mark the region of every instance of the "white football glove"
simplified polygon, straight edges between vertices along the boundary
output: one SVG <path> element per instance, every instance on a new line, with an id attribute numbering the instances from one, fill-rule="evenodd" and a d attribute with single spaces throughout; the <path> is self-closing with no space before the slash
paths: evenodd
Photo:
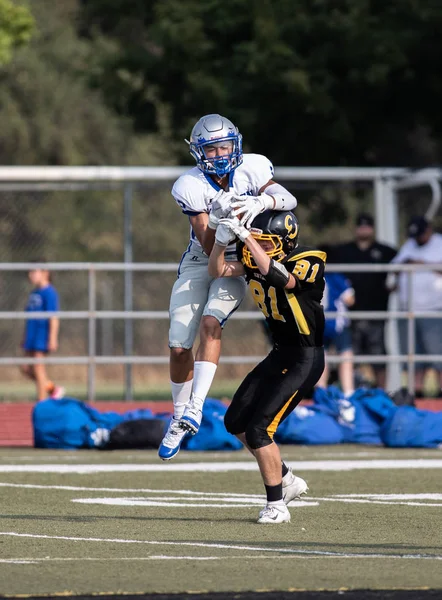
<path id="1" fill-rule="evenodd" d="M 223 246 L 227 246 L 235 240 L 236 236 L 230 228 L 220 222 L 216 230 L 215 241 L 218 245 Z"/>
<path id="2" fill-rule="evenodd" d="M 235 197 L 233 193 L 220 190 L 215 196 L 212 200 L 211 205 L 211 209 L 210 214 L 219 219 L 229 216 L 231 209 L 231 202 Z"/>
<path id="3" fill-rule="evenodd" d="M 214 230 L 216 230 L 219 224 L 219 218 L 212 212 L 210 212 L 209 215 L 208 227 Z"/>
<path id="4" fill-rule="evenodd" d="M 250 231 L 244 227 L 240 221 L 236 216 L 231 218 L 226 218 L 220 219 L 220 223 L 219 228 L 221 225 L 228 228 L 237 238 L 243 242 L 249 237 Z"/>
<path id="5" fill-rule="evenodd" d="M 245 197 L 245 199 L 237 200 L 231 204 L 232 208 L 234 209 L 231 214 L 234 216 L 242 215 L 240 222 L 246 227 L 250 227 L 253 220 L 259 214 L 274 207 L 274 201 L 271 195 L 261 194 L 258 196 L 253 196 Z"/>

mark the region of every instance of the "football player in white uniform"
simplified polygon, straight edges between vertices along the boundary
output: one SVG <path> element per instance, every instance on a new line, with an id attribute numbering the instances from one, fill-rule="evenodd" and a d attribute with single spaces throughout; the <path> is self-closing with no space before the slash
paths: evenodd
<path id="1" fill-rule="evenodd" d="M 208 258 L 214 244 L 216 227 L 220 218 L 238 214 L 246 227 L 264 210 L 293 210 L 297 204 L 296 198 L 287 190 L 273 180 L 273 165 L 264 155 L 242 153 L 242 137 L 237 128 L 231 121 L 217 114 L 203 116 L 196 124 L 187 143 L 197 165 L 179 177 L 172 189 L 172 195 L 190 222 L 190 242 L 181 259 L 177 279 L 171 292 L 169 341 L 170 353 L 170 374 L 174 414 L 158 452 L 162 460 L 169 460 L 176 455 L 187 432 L 194 434 L 198 431 L 201 422 L 203 405 L 214 378 L 220 356 L 222 329 L 229 317 L 239 306 L 245 294 L 246 283 L 243 277 L 230 277 L 212 278 L 208 272 Z M 237 260 L 236 246 L 233 242 L 226 249 L 226 260 Z M 200 343 L 194 360 L 192 348 L 199 329 Z"/>

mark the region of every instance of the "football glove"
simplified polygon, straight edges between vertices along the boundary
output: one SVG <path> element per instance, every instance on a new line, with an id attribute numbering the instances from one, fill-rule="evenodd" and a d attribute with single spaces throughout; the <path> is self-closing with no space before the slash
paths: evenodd
<path id="1" fill-rule="evenodd" d="M 219 218 L 212 212 L 210 212 L 209 215 L 208 227 L 214 230 L 216 230 L 218 226 L 219 222 Z"/>
<path id="2" fill-rule="evenodd" d="M 230 192 L 225 192 L 224 190 L 220 190 L 215 196 L 212 200 L 211 205 L 211 213 L 218 219 L 224 218 L 230 215 L 231 208 L 231 204 L 234 194 Z"/>
<path id="3" fill-rule="evenodd" d="M 224 224 L 220 223 L 216 230 L 215 241 L 218 245 L 223 246 L 227 246 L 234 241 L 236 236 L 231 229 Z"/>
<path id="4" fill-rule="evenodd" d="M 240 223 L 246 227 L 250 227 L 252 222 L 258 214 L 259 214 L 274 207 L 274 201 L 271 195 L 261 194 L 258 196 L 250 196 L 245 199 L 237 200 L 231 204 L 232 208 L 234 209 L 231 214 L 235 217 L 241 215 Z"/>
<path id="5" fill-rule="evenodd" d="M 219 227 L 222 225 L 228 228 L 237 238 L 243 242 L 249 237 L 250 231 L 244 227 L 240 221 L 236 216 L 231 218 L 226 218 L 220 219 L 220 223 Z"/>

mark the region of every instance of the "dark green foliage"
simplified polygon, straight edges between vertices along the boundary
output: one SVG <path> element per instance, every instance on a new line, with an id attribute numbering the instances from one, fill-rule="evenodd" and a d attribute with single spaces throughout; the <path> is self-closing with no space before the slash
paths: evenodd
<path id="1" fill-rule="evenodd" d="M 187 134 L 194 120 L 203 113 L 218 111 L 226 114 L 239 124 L 244 134 L 247 147 L 270 155 L 277 165 L 338 165 L 389 164 L 420 165 L 440 161 L 441 150 L 442 116 L 440 109 L 442 86 L 439 75 L 442 70 L 442 46 L 439 41 L 442 24 L 442 6 L 438 0 L 394 0 L 383 2 L 345 0 L 338 3 L 320 0 L 232 0 L 228 2 L 189 0 L 113 1 L 83 0 L 82 30 L 93 37 L 99 31 L 118 44 L 118 51 L 108 58 L 95 84 L 106 89 L 108 102 L 122 113 L 130 115 L 142 131 L 157 130 L 158 106 L 168 106 L 174 126 L 181 136 Z"/>

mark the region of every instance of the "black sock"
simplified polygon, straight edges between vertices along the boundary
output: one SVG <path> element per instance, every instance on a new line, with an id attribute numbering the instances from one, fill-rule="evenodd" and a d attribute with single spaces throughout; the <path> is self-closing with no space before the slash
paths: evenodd
<path id="1" fill-rule="evenodd" d="M 266 492 L 267 498 L 267 502 L 277 502 L 282 500 L 282 482 L 274 486 L 271 486 L 265 485 Z"/>
<path id="2" fill-rule="evenodd" d="M 286 477 L 285 476 L 288 472 L 289 470 L 285 463 L 284 462 L 283 460 L 282 463 L 282 477 Z"/>

